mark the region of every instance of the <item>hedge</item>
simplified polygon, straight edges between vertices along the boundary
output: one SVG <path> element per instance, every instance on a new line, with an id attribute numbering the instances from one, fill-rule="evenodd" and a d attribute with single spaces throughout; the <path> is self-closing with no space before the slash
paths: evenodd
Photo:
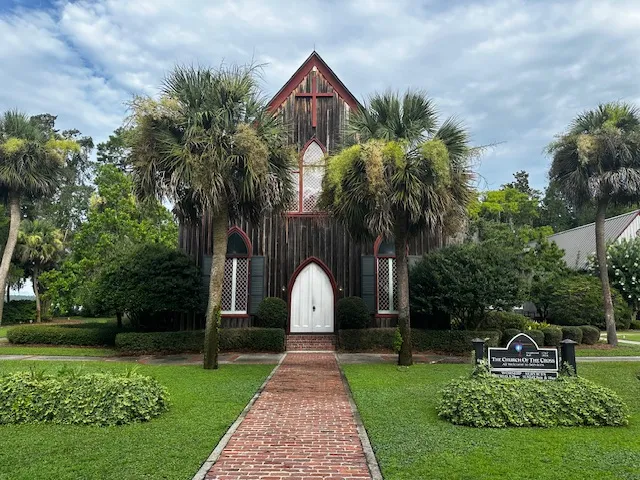
<path id="1" fill-rule="evenodd" d="M 544 346 L 551 346 L 558 347 L 563 338 L 563 333 L 561 328 L 555 327 L 549 327 L 541 329 L 544 335 Z"/>
<path id="2" fill-rule="evenodd" d="M 18 372 L 0 377 L 0 424 L 46 423 L 105 426 L 129 424 L 138 421 L 147 421 L 168 409 L 168 393 L 155 379 L 130 372 L 125 374 L 103 373 L 93 373 L 83 374 L 74 369 L 67 368 L 52 376 L 39 371 Z"/>
<path id="3" fill-rule="evenodd" d="M 36 305 L 35 300 L 13 300 L 4 304 L 2 319 L 2 324 L 6 325 L 22 323 L 30 323 L 36 321 Z"/>
<path id="4" fill-rule="evenodd" d="M 363 329 L 369 327 L 371 323 L 371 315 L 366 304 L 361 297 L 354 296 L 340 299 L 336 305 L 336 323 L 339 329 Z"/>
<path id="5" fill-rule="evenodd" d="M 487 346 L 497 346 L 500 339 L 500 331 L 465 331 L 443 330 L 431 330 L 411 329 L 412 342 L 414 351 L 438 351 L 453 354 L 464 354 L 473 350 L 471 339 L 478 337 L 487 339 Z M 394 340 L 396 329 L 392 328 L 374 328 L 370 329 L 346 329 L 338 331 L 338 346 L 341 350 L 350 351 L 393 350 Z"/>
<path id="6" fill-rule="evenodd" d="M 633 330 L 640 330 L 640 321 L 638 320 L 633 320 L 630 322 L 630 326 L 629 328 Z"/>
<path id="7" fill-rule="evenodd" d="M 563 335 L 563 339 L 569 339 L 574 341 L 578 343 L 582 343 L 583 333 L 580 327 L 576 326 L 563 326 L 562 329 Z"/>
<path id="8" fill-rule="evenodd" d="M 560 376 L 557 380 L 551 381 L 504 379 L 491 376 L 485 366 L 477 368 L 471 378 L 462 378 L 449 383 L 441 393 L 441 400 L 437 408 L 439 416 L 455 424 L 476 427 L 545 427 L 568 426 L 620 426 L 629 424 L 627 407 L 613 391 L 582 378 L 573 376 Z"/>
<path id="9" fill-rule="evenodd" d="M 524 315 L 513 312 L 501 311 L 489 311 L 485 314 L 485 318 L 482 325 L 487 329 L 504 331 L 506 329 L 518 329 L 523 330 L 525 327 L 529 319 Z"/>
<path id="10" fill-rule="evenodd" d="M 587 325 L 578 327 L 582 330 L 582 339 L 581 343 L 589 345 L 594 345 L 599 341 L 600 337 L 600 330 L 595 327 Z"/>
<path id="11" fill-rule="evenodd" d="M 128 353 L 179 353 L 190 352 L 199 353 L 203 351 L 204 341 L 204 330 L 196 331 L 166 332 L 127 332 L 118 334 L 115 339 L 116 348 Z M 285 341 L 285 333 L 283 329 L 269 328 L 226 328 L 220 330 L 220 351 L 253 351 L 280 352 L 284 351 Z"/>
<path id="12" fill-rule="evenodd" d="M 114 325 L 97 324 L 91 325 L 81 325 L 59 325 L 55 326 L 33 325 L 15 326 L 8 330 L 7 335 L 9 342 L 16 344 L 38 344 L 61 345 L 88 346 L 114 346 L 116 334 L 122 331 Z"/>

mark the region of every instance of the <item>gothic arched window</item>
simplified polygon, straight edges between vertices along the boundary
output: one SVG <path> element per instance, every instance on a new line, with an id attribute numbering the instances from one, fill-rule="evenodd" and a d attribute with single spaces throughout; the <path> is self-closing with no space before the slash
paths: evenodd
<path id="1" fill-rule="evenodd" d="M 249 266 L 251 254 L 251 246 L 248 238 L 244 232 L 237 227 L 233 227 L 228 233 L 227 253 L 225 264 L 224 277 L 221 304 L 221 314 L 229 315 L 238 314 L 243 315 L 247 314 L 249 294 Z"/>
<path id="2" fill-rule="evenodd" d="M 317 212 L 317 204 L 322 186 L 322 181 L 325 169 L 325 149 L 317 139 L 312 138 L 303 149 L 297 170 L 292 173 L 293 177 L 295 193 L 295 197 L 290 208 L 290 213 L 313 213 Z"/>
<path id="3" fill-rule="evenodd" d="M 394 242 L 385 240 L 379 238 L 375 245 L 374 252 L 376 261 L 377 297 L 377 313 L 382 314 L 394 314 L 398 312 L 397 307 L 397 275 L 396 270 L 395 247 Z"/>

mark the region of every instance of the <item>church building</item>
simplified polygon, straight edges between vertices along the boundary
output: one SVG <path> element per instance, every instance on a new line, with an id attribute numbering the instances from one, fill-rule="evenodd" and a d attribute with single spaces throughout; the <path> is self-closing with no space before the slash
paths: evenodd
<path id="1" fill-rule="evenodd" d="M 253 318 L 262 299 L 266 297 L 280 297 L 287 302 L 289 309 L 288 334 L 330 334 L 335 332 L 335 303 L 342 297 L 361 296 L 372 314 L 371 326 L 383 327 L 395 325 L 396 311 L 395 255 L 393 240 L 378 238 L 375 242 L 356 243 L 342 225 L 317 208 L 327 156 L 341 150 L 344 130 L 351 113 L 361 107 L 359 102 L 318 54 L 314 51 L 270 101 L 269 107 L 290 129 L 290 140 L 298 151 L 298 166 L 293 174 L 297 190 L 297 196 L 286 212 L 268 216 L 257 224 L 243 222 L 229 226 L 227 254 L 222 301 L 222 327 L 247 327 L 253 325 Z M 182 225 L 180 229 L 180 247 L 193 256 L 205 276 L 209 274 L 211 263 L 211 229 L 209 220 L 205 217 L 200 225 Z M 442 239 L 426 233 L 410 241 L 409 256 L 416 258 L 441 245 Z M 202 319 L 193 328 L 203 328 Z M 203 279 L 208 285 L 208 277 Z"/>

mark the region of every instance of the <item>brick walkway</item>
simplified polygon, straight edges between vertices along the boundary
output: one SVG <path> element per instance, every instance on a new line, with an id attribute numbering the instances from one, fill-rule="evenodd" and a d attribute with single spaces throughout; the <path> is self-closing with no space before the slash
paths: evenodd
<path id="1" fill-rule="evenodd" d="M 257 479 L 270 480 L 371 479 L 347 395 L 344 388 L 334 354 L 295 353 L 288 355 L 253 406 L 205 478 L 218 480 Z"/>

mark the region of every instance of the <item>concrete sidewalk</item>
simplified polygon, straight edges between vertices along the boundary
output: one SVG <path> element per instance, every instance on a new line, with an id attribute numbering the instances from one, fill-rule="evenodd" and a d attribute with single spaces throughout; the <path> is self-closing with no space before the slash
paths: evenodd
<path id="1" fill-rule="evenodd" d="M 138 363 L 148 365 L 201 365 L 204 357 L 200 354 L 184 354 L 182 355 L 113 356 L 106 357 L 92 356 L 64 356 L 42 355 L 0 355 L 0 360 L 59 361 L 92 362 L 119 362 Z M 219 356 L 219 364 L 278 364 L 284 354 L 260 353 L 224 353 Z M 398 355 L 385 353 L 336 353 L 340 364 L 396 364 Z M 417 354 L 413 354 L 414 364 L 461 364 L 470 363 L 470 359 L 466 357 Z M 589 362 L 640 362 L 640 356 L 613 356 L 609 357 L 577 357 L 578 363 Z M 311 352 L 287 352 L 293 355 Z"/>

